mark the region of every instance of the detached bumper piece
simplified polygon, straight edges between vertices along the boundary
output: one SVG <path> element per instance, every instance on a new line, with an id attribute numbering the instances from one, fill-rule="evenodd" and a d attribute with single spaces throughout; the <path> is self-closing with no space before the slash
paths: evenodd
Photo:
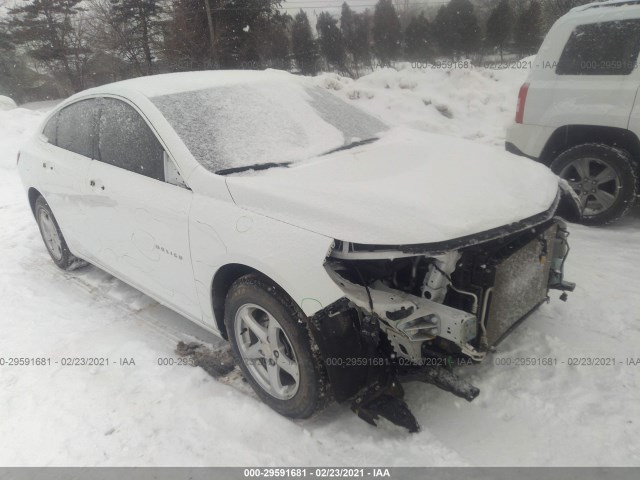
<path id="1" fill-rule="evenodd" d="M 372 425 L 376 426 L 380 416 L 397 425 L 405 428 L 411 433 L 420 432 L 420 425 L 404 400 L 404 391 L 400 383 L 417 382 L 431 384 L 470 402 L 474 400 L 479 394 L 480 390 L 466 381 L 459 378 L 449 369 L 442 367 L 429 367 L 418 369 L 414 369 L 398 372 L 397 376 L 393 375 L 385 385 L 376 384 L 367 388 L 352 401 L 351 408 L 360 418 Z"/>
<path id="2" fill-rule="evenodd" d="M 397 425 L 405 428 L 411 433 L 416 433 L 420 431 L 420 426 L 408 406 L 403 399 L 404 395 L 404 391 L 397 378 L 383 386 L 377 384 L 369 387 L 355 398 L 351 405 L 351 410 L 355 413 L 362 419 L 373 426 L 377 426 L 377 421 L 382 417 Z"/>
<path id="3" fill-rule="evenodd" d="M 402 382 L 412 382 L 416 381 L 431 384 L 456 396 L 464 399 L 471 403 L 480 393 L 480 389 L 455 375 L 451 369 L 440 367 L 430 367 L 414 371 L 404 373 L 399 376 Z"/>

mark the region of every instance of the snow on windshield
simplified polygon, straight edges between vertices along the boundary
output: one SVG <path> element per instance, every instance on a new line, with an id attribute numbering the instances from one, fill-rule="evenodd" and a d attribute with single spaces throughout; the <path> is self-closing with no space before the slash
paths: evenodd
<path id="1" fill-rule="evenodd" d="M 209 170 L 214 172 L 231 168 L 275 162 L 291 162 L 315 156 L 356 140 L 371 138 L 387 127 L 375 118 L 345 103 L 330 93 L 318 87 L 306 88 L 298 84 L 265 82 L 241 84 L 153 97 L 153 101 L 198 161 Z"/>

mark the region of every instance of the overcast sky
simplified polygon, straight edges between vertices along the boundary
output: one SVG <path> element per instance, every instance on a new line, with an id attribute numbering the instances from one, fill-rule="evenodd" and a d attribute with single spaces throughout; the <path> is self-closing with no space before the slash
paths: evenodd
<path id="1" fill-rule="evenodd" d="M 328 11 L 335 14 L 339 14 L 343 0 L 290 0 L 282 2 L 282 9 L 293 15 L 301 8 L 311 14 L 315 11 L 317 13 L 324 11 Z M 374 9 L 377 0 L 347 0 L 347 2 L 352 9 L 356 11 L 361 11 L 367 8 Z M 412 8 L 421 9 L 422 7 L 426 8 L 433 5 L 438 6 L 444 3 L 448 3 L 448 0 L 406 0 L 409 4 Z M 404 2 L 405 0 L 394 0 L 394 3 Z"/>

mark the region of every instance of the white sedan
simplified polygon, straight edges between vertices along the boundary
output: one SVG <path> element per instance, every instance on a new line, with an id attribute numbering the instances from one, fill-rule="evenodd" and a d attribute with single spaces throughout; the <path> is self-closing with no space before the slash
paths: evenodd
<path id="1" fill-rule="evenodd" d="M 554 216 L 562 191 L 557 178 L 542 165 L 475 143 L 403 129 L 389 129 L 383 122 L 344 102 L 309 79 L 275 71 L 256 71 L 183 73 L 137 78 L 88 90 L 68 98 L 47 117 L 37 135 L 22 147 L 17 163 L 32 209 L 53 262 L 65 270 L 91 262 L 230 342 L 239 365 L 255 392 L 276 411 L 291 417 L 308 417 L 332 399 L 353 401 L 353 408 L 368 422 L 381 415 L 402 424 L 395 413 L 403 409 L 398 379 L 429 381 L 471 401 L 479 392 L 439 367 L 443 358 L 479 361 L 519 321 L 547 299 L 549 289 L 572 290 L 561 273 L 568 250 L 565 225 Z"/>

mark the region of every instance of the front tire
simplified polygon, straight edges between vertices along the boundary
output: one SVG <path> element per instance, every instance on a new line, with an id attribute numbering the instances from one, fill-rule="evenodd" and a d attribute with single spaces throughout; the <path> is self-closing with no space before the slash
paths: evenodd
<path id="1" fill-rule="evenodd" d="M 322 363 L 311 349 L 312 341 L 304 320 L 304 315 L 286 293 L 263 277 L 251 274 L 240 278 L 231 287 L 225 302 L 225 324 L 233 352 L 246 379 L 263 402 L 282 415 L 293 418 L 307 418 L 323 406 L 327 397 L 327 382 Z"/>
<path id="2" fill-rule="evenodd" d="M 39 196 L 36 200 L 34 207 L 34 213 L 42 238 L 49 253 L 54 263 L 60 268 L 64 270 L 73 270 L 82 266 L 86 265 L 86 262 L 76 257 L 71 253 L 50 207 L 43 197 Z"/>
<path id="3" fill-rule="evenodd" d="M 605 225 L 611 223 L 625 215 L 634 204 L 636 197 L 636 173 L 630 155 L 625 151 L 603 144 L 584 144 L 573 147 L 560 155 L 550 164 L 552 171 L 566 180 L 580 198 L 582 210 L 579 222 L 586 225 Z"/>

